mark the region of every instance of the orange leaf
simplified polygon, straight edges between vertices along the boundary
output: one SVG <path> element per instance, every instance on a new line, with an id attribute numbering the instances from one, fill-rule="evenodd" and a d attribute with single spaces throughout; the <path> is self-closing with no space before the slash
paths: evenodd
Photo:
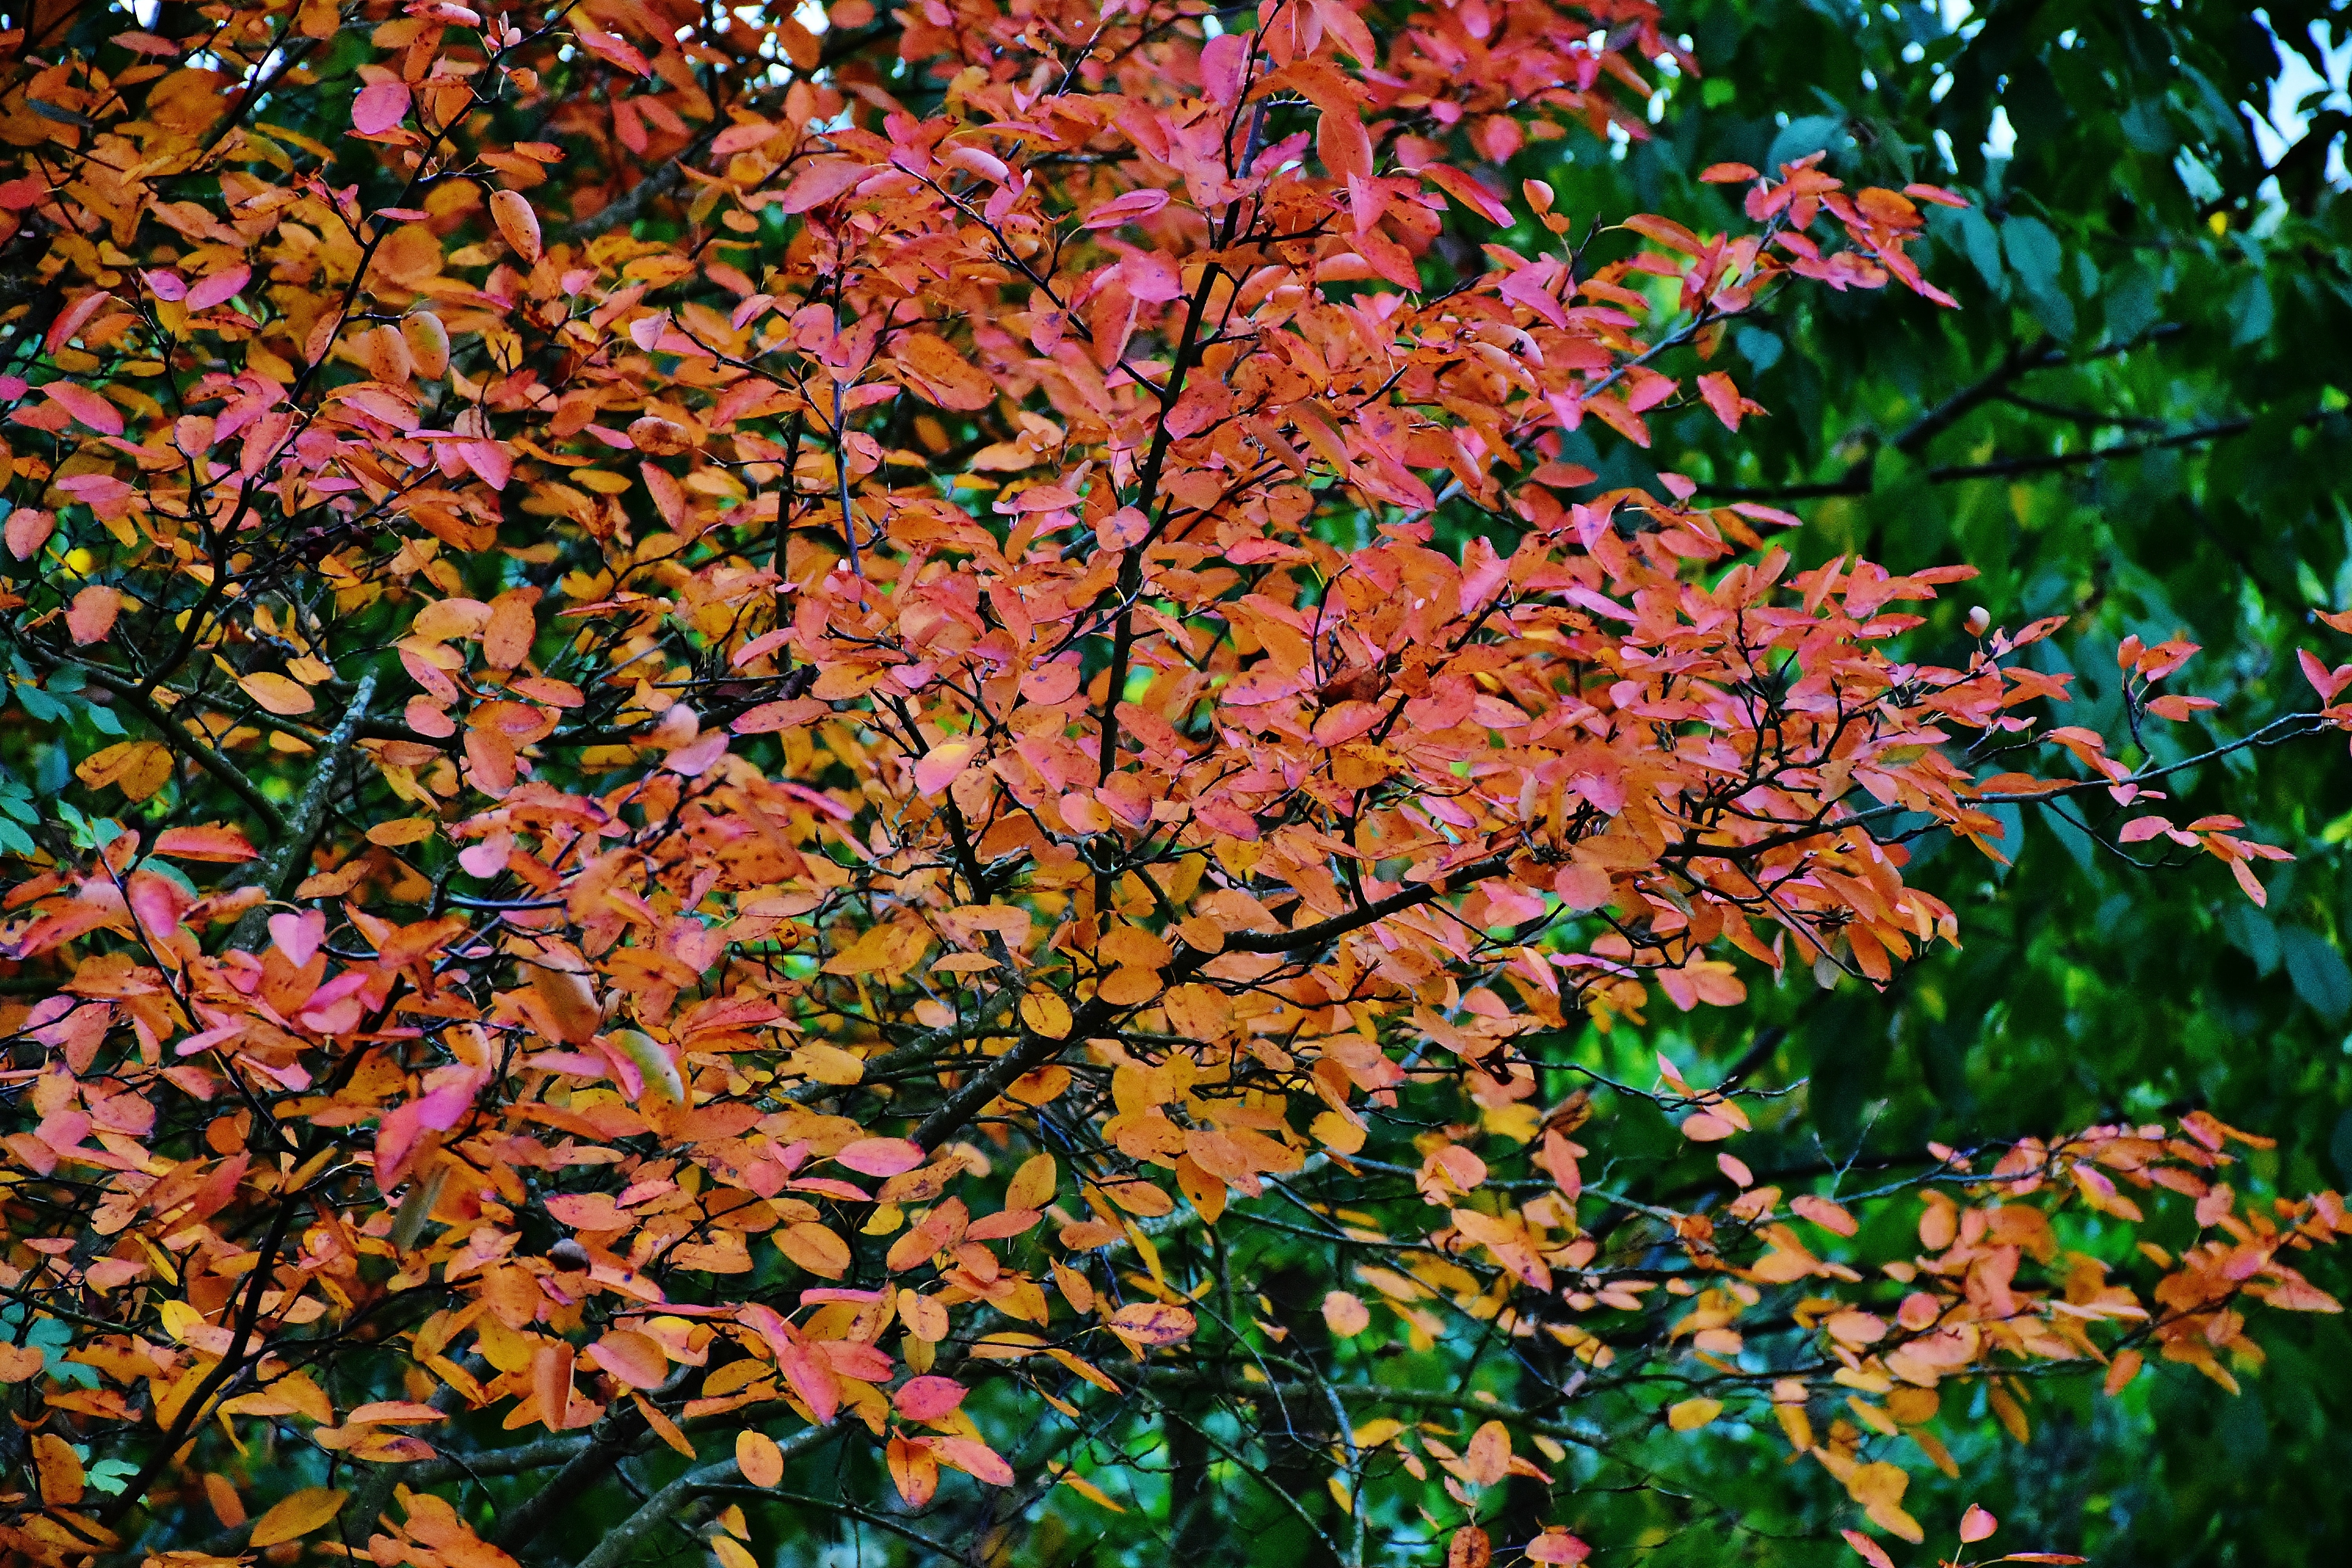
<path id="1" fill-rule="evenodd" d="M 660 1344 L 649 1336 L 628 1330 L 614 1330 L 588 1347 L 586 1354 L 590 1361 L 625 1384 L 639 1390 L 657 1389 L 667 1379 L 668 1360 Z"/>
<path id="2" fill-rule="evenodd" d="M 1325 1321 L 1333 1334 L 1342 1337 L 1350 1337 L 1368 1329 L 1370 1321 L 1369 1309 L 1361 1300 L 1349 1292 L 1333 1289 L 1326 1295 L 1321 1310 Z"/>
<path id="3" fill-rule="evenodd" d="M 541 240 L 539 221 L 528 199 L 520 192 L 502 188 L 492 195 L 489 204 L 494 221 L 501 235 L 526 263 L 536 263 L 540 258 Z"/>
<path id="4" fill-rule="evenodd" d="M 316 702 L 310 692 L 291 679 L 273 672 L 257 672 L 239 678 L 238 683 L 259 707 L 273 714 L 289 717 L 309 713 L 316 708 Z"/>
<path id="5" fill-rule="evenodd" d="M 781 1483 L 784 1469 L 784 1461 L 781 1448 L 774 1441 L 761 1432 L 748 1428 L 738 1433 L 735 1442 L 735 1454 L 738 1466 L 747 1481 L 755 1486 L 771 1489 Z"/>
<path id="6" fill-rule="evenodd" d="M 50 1433 L 37 1433 L 32 1439 L 33 1457 L 42 1501 L 52 1507 L 72 1507 L 81 1501 L 85 1488 L 85 1476 L 82 1465 L 71 1447 L 61 1437 Z"/>
<path id="7" fill-rule="evenodd" d="M 1184 1308 L 1164 1303 L 1139 1303 L 1121 1308 L 1110 1315 L 1106 1326 L 1135 1348 L 1176 1344 L 1192 1337 L 1197 1328 L 1193 1314 Z"/>

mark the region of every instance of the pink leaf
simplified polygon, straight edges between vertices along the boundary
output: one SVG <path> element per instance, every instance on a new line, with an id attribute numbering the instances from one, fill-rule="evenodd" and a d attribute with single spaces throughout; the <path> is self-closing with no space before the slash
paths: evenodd
<path id="1" fill-rule="evenodd" d="M 5 524 L 5 542 L 10 554 L 19 561 L 30 560 L 39 552 L 54 531 L 55 518 L 53 513 L 38 509 L 20 507 L 10 513 Z"/>
<path id="2" fill-rule="evenodd" d="M 150 853 L 172 858 L 202 861 L 235 862 L 257 858 L 259 854 L 236 827 L 218 824 L 169 828 L 159 835 Z"/>
<path id="3" fill-rule="evenodd" d="M 1960 1523 L 1958 1532 L 1960 1542 L 1965 1544 L 1986 1540 L 1995 1532 L 1998 1527 L 1998 1521 L 1979 1505 L 1970 1504 Z"/>
<path id="4" fill-rule="evenodd" d="M 192 313 L 200 312 L 228 301 L 243 289 L 251 279 L 250 267 L 239 265 L 206 277 L 190 288 L 184 303 Z"/>
<path id="5" fill-rule="evenodd" d="M 1744 411 L 1742 399 L 1732 379 L 1723 372 L 1706 373 L 1698 377 L 1698 391 L 1709 408 L 1727 429 L 1737 432 Z"/>
<path id="6" fill-rule="evenodd" d="M 1844 1530 L 1840 1531 L 1851 1548 L 1875 1568 L 1895 1568 L 1892 1561 L 1884 1550 L 1867 1537 L 1853 1530 Z"/>
<path id="7" fill-rule="evenodd" d="M 928 796 L 944 793 L 965 770 L 981 748 L 981 741 L 972 737 L 961 737 L 942 742 L 917 763 L 914 771 L 914 784 L 919 793 Z"/>
<path id="8" fill-rule="evenodd" d="M 946 1436 L 929 1438 L 933 1451 L 940 1460 L 965 1471 L 984 1483 L 1002 1487 L 1013 1485 L 1015 1477 L 1009 1465 L 988 1446 L 975 1439 Z"/>
<path id="9" fill-rule="evenodd" d="M 1853 1237 L 1857 1230 L 1857 1224 L 1846 1210 L 1832 1201 L 1811 1194 L 1802 1194 L 1791 1200 L 1790 1205 L 1792 1211 L 1823 1228 L 1842 1237 Z"/>
<path id="10" fill-rule="evenodd" d="M 326 924 L 324 914 L 317 909 L 299 912 L 280 912 L 270 916 L 268 924 L 274 944 L 297 970 L 307 966 L 324 942 Z"/>
<path id="11" fill-rule="evenodd" d="M 651 68 L 639 51 L 617 36 L 583 26 L 576 30 L 576 37 L 588 50 L 611 63 L 639 76 L 651 76 Z"/>
<path id="12" fill-rule="evenodd" d="M 104 435 L 118 436 L 123 432 L 124 425 L 121 411 L 95 391 L 71 383 L 52 382 L 40 388 L 49 399 L 81 424 Z"/>
<path id="13" fill-rule="evenodd" d="M 893 1176 L 916 1168 L 923 1163 L 925 1155 L 921 1147 L 909 1140 L 894 1138 L 868 1138 L 851 1142 L 834 1156 L 835 1162 L 861 1173 L 877 1177 Z"/>
<path id="14" fill-rule="evenodd" d="M 77 646 L 103 642 L 110 635 L 121 607 L 122 598 L 119 591 L 110 586 L 90 584 L 79 591 L 68 610 L 67 622 L 69 634 Z"/>
<path id="15" fill-rule="evenodd" d="M 775 206 L 786 214 L 804 213 L 827 204 L 855 187 L 873 172 L 868 166 L 844 159 L 820 159 L 809 164 L 793 180 Z"/>
<path id="16" fill-rule="evenodd" d="M 1139 220 L 1157 213 L 1167 205 L 1170 198 L 1167 192 L 1155 189 L 1130 191 L 1095 208 L 1083 219 L 1081 226 L 1090 230 L 1108 228 Z"/>
<path id="17" fill-rule="evenodd" d="M 894 1394 L 892 1403 L 894 1408 L 902 1418 L 917 1421 L 936 1421 L 953 1412 L 965 1397 L 965 1389 L 952 1379 L 936 1375 L 921 1375 L 911 1379 Z"/>
<path id="18" fill-rule="evenodd" d="M 395 80 L 371 83 L 361 90 L 352 103 L 352 128 L 362 135 L 376 135 L 397 126 L 408 112 L 411 101 L 410 90 L 404 83 Z"/>

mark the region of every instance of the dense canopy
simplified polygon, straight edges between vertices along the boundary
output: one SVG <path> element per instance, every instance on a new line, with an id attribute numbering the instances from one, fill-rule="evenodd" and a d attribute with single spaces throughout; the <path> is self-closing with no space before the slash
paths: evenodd
<path id="1" fill-rule="evenodd" d="M 2296 346 L 2347 336 L 2342 16 L 2329 10 L 1496 1 L 753 5 L 171 3 L 0 16 L 1 516 L 0 912 L 0 1542 L 26 1563 L 462 1564 L 817 1562 L 1810 1563 L 2161 1552 L 2168 1561 L 2296 1561 L 2345 1533 L 2325 1439 L 2352 1378 L 2339 1318 L 2352 982 L 2339 942 L 2352 596 L 2341 374 Z"/>

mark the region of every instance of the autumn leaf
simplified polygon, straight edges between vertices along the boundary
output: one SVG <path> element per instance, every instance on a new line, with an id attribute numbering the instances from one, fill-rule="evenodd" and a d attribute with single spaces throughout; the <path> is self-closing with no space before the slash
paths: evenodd
<path id="1" fill-rule="evenodd" d="M 946 792 L 982 749 L 982 742 L 977 737 L 960 737 L 938 744 L 916 764 L 914 780 L 917 790 L 923 795 L 935 796 Z"/>
<path id="2" fill-rule="evenodd" d="M 406 84 L 397 80 L 376 80 L 365 85 L 353 98 L 352 112 L 352 129 L 363 135 L 377 135 L 398 125 L 410 110 L 411 94 Z"/>
<path id="3" fill-rule="evenodd" d="M 1841 1237 L 1853 1237 L 1857 1230 L 1857 1223 L 1847 1210 L 1832 1201 L 1811 1194 L 1801 1194 L 1790 1200 L 1792 1212 Z"/>
<path id="4" fill-rule="evenodd" d="M 1334 1335 L 1348 1337 L 1365 1331 L 1370 1321 L 1369 1310 L 1358 1297 L 1347 1291 L 1334 1290 L 1327 1294 L 1321 1308 L 1322 1316 Z"/>
<path id="5" fill-rule="evenodd" d="M 160 742 L 132 740 L 100 749 L 76 765 L 75 775 L 90 789 L 120 788 L 127 799 L 138 803 L 155 795 L 171 778 L 177 763 L 173 753 Z"/>
<path id="6" fill-rule="evenodd" d="M 326 1525 L 341 1511 L 348 1493 L 318 1487 L 293 1491 L 277 1501 L 256 1521 L 246 1543 L 252 1550 L 261 1550 L 297 1540 Z"/>
<path id="7" fill-rule="evenodd" d="M 1167 1303 L 1139 1303 L 1117 1310 L 1106 1321 L 1106 1326 L 1134 1348 L 1161 1347 L 1180 1343 L 1192 1336 L 1196 1329 L 1195 1318 L 1188 1310 Z"/>
<path id="8" fill-rule="evenodd" d="M 1883 1548 L 1860 1532 L 1850 1530 L 1842 1530 L 1841 1534 L 1853 1551 L 1874 1568 L 1895 1568 L 1894 1563 Z"/>
<path id="9" fill-rule="evenodd" d="M 1493 1550 L 1490 1539 L 1485 1531 L 1475 1525 L 1464 1525 L 1449 1536 L 1445 1559 L 1445 1568 L 1487 1568 L 1493 1558 Z"/>
<path id="10" fill-rule="evenodd" d="M 40 389 L 50 400 L 74 419 L 103 435 L 120 436 L 125 428 L 121 411 L 104 397 L 90 389 L 68 382 L 52 382 Z"/>
<path id="11" fill-rule="evenodd" d="M 1711 1398 L 1696 1397 L 1680 1402 L 1670 1407 L 1667 1413 L 1669 1428 L 1677 1432 L 1688 1432 L 1712 1423 L 1721 1413 L 1723 1406 L 1721 1402 Z"/>
<path id="12" fill-rule="evenodd" d="M 171 858 L 196 861 L 236 862 L 258 858 L 258 853 L 239 829 L 227 825 L 212 825 L 167 828 L 157 836 L 151 853 Z"/>
<path id="13" fill-rule="evenodd" d="M 954 1411 L 964 1398 L 966 1390 L 953 1380 L 943 1376 L 923 1375 L 910 1379 L 892 1394 L 892 1407 L 904 1419 L 924 1422 L 938 1421 Z"/>
<path id="14" fill-rule="evenodd" d="M 652 1390 L 660 1388 L 668 1377 L 668 1361 L 660 1344 L 648 1336 L 627 1330 L 611 1330 L 589 1346 L 585 1354 L 592 1363 L 631 1388 Z"/>
<path id="15" fill-rule="evenodd" d="M 754 1486 L 772 1489 L 780 1484 L 783 1474 L 783 1455 L 775 1441 L 761 1433 L 747 1428 L 737 1433 L 734 1448 L 737 1464 L 746 1481 Z"/>
<path id="16" fill-rule="evenodd" d="M 259 707 L 269 712 L 282 716 L 298 716 L 313 711 L 317 704 L 311 693 L 295 681 L 283 675 L 264 671 L 239 677 L 238 683 Z"/>
<path id="17" fill-rule="evenodd" d="M 536 262 L 541 256 L 541 232 L 538 219 L 528 199 L 519 191 L 501 189 L 490 196 L 490 206 L 494 221 L 500 234 L 526 264 Z"/>
<path id="18" fill-rule="evenodd" d="M 1129 191 L 1096 206 L 1081 220 L 1081 226 L 1089 229 L 1104 229 L 1139 221 L 1158 213 L 1169 204 L 1168 192 L 1153 189 Z"/>
<path id="19" fill-rule="evenodd" d="M 33 1436 L 31 1444 L 41 1500 L 51 1507 L 69 1508 L 81 1501 L 86 1485 L 83 1465 L 65 1439 L 48 1432 Z"/>
<path id="20" fill-rule="evenodd" d="M 67 614 L 68 632 L 77 646 L 105 642 L 112 629 L 122 605 L 121 593 L 109 585 L 89 584 L 77 593 Z"/>

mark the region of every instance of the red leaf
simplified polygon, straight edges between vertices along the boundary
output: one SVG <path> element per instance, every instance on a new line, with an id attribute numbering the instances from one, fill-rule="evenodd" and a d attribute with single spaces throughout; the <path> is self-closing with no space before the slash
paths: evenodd
<path id="1" fill-rule="evenodd" d="M 198 861 L 234 862 L 259 858 L 259 853 L 236 827 L 216 825 L 167 828 L 159 835 L 150 853 L 176 859 Z"/>
<path id="2" fill-rule="evenodd" d="M 1711 372 L 1699 375 L 1697 383 L 1700 395 L 1709 408 L 1727 429 L 1737 433 L 1745 409 L 1742 398 L 1731 378 L 1726 373 Z"/>
<path id="3" fill-rule="evenodd" d="M 1488 189 L 1470 175 L 1443 164 L 1429 163 L 1415 171 L 1423 179 L 1433 184 L 1453 199 L 1497 226 L 1509 226 L 1516 219 L 1504 198 Z"/>
<path id="4" fill-rule="evenodd" d="M 2306 678 L 2318 692 L 2324 704 L 2333 704 L 2337 694 L 2347 683 L 2352 683 L 2352 665 L 2340 666 L 2331 671 L 2307 650 L 2299 649 L 2297 653 L 2298 661 Z"/>

